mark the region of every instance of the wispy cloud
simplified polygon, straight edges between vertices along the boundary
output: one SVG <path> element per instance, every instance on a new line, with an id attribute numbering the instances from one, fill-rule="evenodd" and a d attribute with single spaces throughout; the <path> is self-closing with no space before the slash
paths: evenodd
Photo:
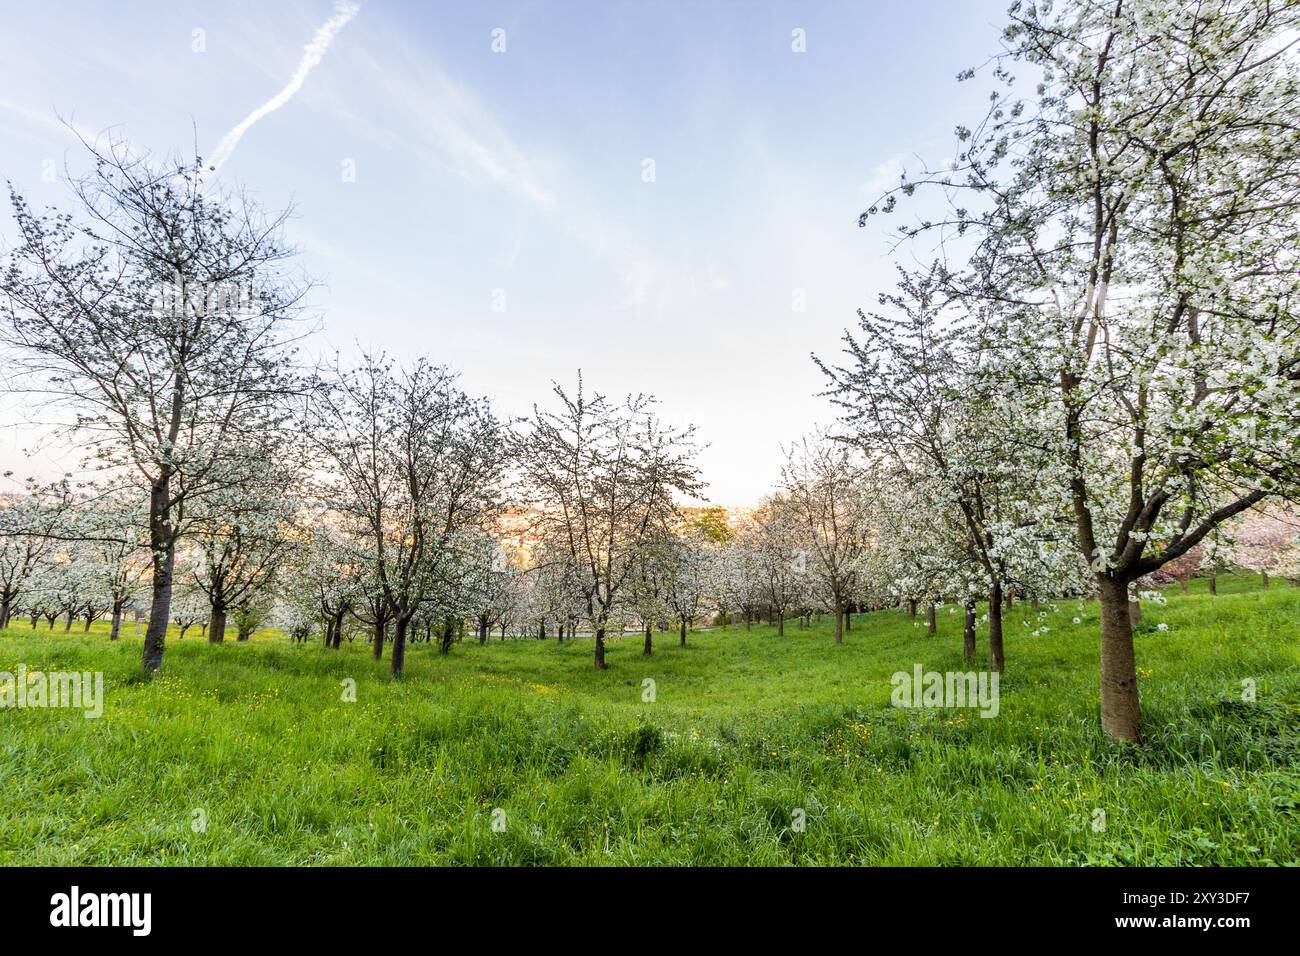
<path id="1" fill-rule="evenodd" d="M 63 118 L 53 110 L 46 114 L 0 98 L 0 110 L 16 115 L 31 124 L 55 131 L 74 138 L 79 138 L 89 142 L 95 141 L 97 134 L 72 120 Z"/>
<path id="2" fill-rule="evenodd" d="M 215 169 L 219 169 L 231 155 L 245 133 L 259 120 L 283 106 L 300 90 L 311 71 L 320 63 L 334 38 L 360 9 L 359 5 L 345 0 L 337 0 L 334 9 L 334 15 L 319 28 L 309 43 L 305 46 L 300 63 L 288 82 L 276 95 L 255 110 L 225 135 L 210 158 L 210 165 Z"/>
<path id="3" fill-rule="evenodd" d="M 541 215 L 598 261 L 604 263 L 623 291 L 614 308 L 639 312 L 661 305 L 665 297 L 688 287 L 693 281 L 640 235 L 638 229 L 603 209 L 575 173 L 573 158 L 560 151 L 517 140 L 507 119 L 466 79 L 450 74 L 422 48 L 413 47 L 405 37 L 393 34 L 385 43 L 382 63 L 368 50 L 352 46 L 345 52 L 352 71 L 363 79 L 348 89 L 349 99 L 366 89 L 368 108 L 362 113 L 339 103 L 338 114 L 354 131 L 383 148 L 407 150 L 424 163 L 477 186 L 499 190 L 518 200 L 513 242 L 502 264 L 513 269 L 523 249 L 522 232 L 532 213 Z"/>
<path id="4" fill-rule="evenodd" d="M 871 171 L 869 178 L 862 186 L 861 190 L 863 198 L 873 201 L 879 198 L 884 192 L 899 185 L 902 176 L 905 171 L 905 160 L 912 155 L 900 153 L 890 157 L 876 165 Z"/>
<path id="5" fill-rule="evenodd" d="M 371 137 L 383 143 L 396 136 L 425 161 L 448 170 L 469 182 L 497 186 L 544 209 L 551 206 L 555 197 L 545 186 L 528 158 L 494 114 L 493 110 L 465 83 L 451 77 L 421 53 L 412 50 L 407 44 L 394 42 L 382 64 L 364 54 L 358 54 L 380 85 L 382 106 L 387 107 L 391 127 L 374 126 L 372 116 L 386 117 L 383 109 L 372 109 L 370 118 L 352 117 L 368 127 Z"/>

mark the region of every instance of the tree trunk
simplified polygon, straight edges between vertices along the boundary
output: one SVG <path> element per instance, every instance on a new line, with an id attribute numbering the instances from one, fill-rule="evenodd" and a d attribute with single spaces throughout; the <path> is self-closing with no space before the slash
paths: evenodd
<path id="1" fill-rule="evenodd" d="M 440 645 L 440 650 L 443 655 L 449 655 L 454 636 L 454 626 L 451 618 L 447 618 L 444 622 Z"/>
<path id="2" fill-rule="evenodd" d="M 965 613 L 963 637 L 963 648 L 964 658 L 968 661 L 974 660 L 977 652 L 976 637 L 976 607 L 974 602 L 968 602 L 965 606 Z"/>
<path id="3" fill-rule="evenodd" d="M 1269 587 L 1270 583 L 1270 579 L 1269 574 L 1265 571 L 1261 571 L 1262 587 L 1266 591 Z"/>
<path id="4" fill-rule="evenodd" d="M 1127 582 L 1108 579 L 1101 580 L 1101 627 L 1100 650 L 1101 719 L 1104 732 L 1115 741 L 1140 741 L 1140 711 L 1131 616 L 1129 606 Z"/>
<path id="5" fill-rule="evenodd" d="M 602 625 L 595 630 L 595 669 L 606 669 L 605 656 L 605 631 Z"/>
<path id="6" fill-rule="evenodd" d="M 227 619 L 227 613 L 225 608 L 219 605 L 212 605 L 208 634 L 208 641 L 211 645 L 224 642 L 224 636 Z"/>
<path id="7" fill-rule="evenodd" d="M 785 617 L 783 612 L 777 614 L 778 636 L 784 636 L 784 625 Z"/>
<path id="8" fill-rule="evenodd" d="M 372 644 L 372 656 L 374 660 L 382 660 L 383 648 L 386 638 L 386 621 L 383 622 L 377 622 L 374 629 Z"/>
<path id="9" fill-rule="evenodd" d="M 0 604 L 0 630 L 9 626 L 12 610 L 12 597 L 6 595 L 4 599 Z"/>
<path id="10" fill-rule="evenodd" d="M 489 626 L 485 618 L 480 618 L 479 623 L 479 633 L 478 637 L 480 645 L 485 645 L 488 638 Z"/>
<path id="11" fill-rule="evenodd" d="M 151 607 L 144 642 L 142 658 L 143 667 L 148 671 L 161 670 L 166 636 L 170 613 L 175 555 L 174 541 L 159 541 L 159 532 L 155 531 L 152 559 Z M 166 484 L 162 493 L 167 495 Z M 157 499 L 157 488 L 153 495 Z"/>
<path id="12" fill-rule="evenodd" d="M 403 671 L 407 629 L 409 624 L 409 618 L 399 616 L 395 622 L 395 630 L 391 653 L 391 669 L 394 677 L 401 677 Z"/>
<path id="13" fill-rule="evenodd" d="M 927 632 L 929 636 L 935 636 L 937 632 L 936 608 L 933 602 L 927 603 Z"/>
<path id="14" fill-rule="evenodd" d="M 845 632 L 849 632 L 851 629 L 851 625 L 852 605 L 846 603 L 844 609 L 844 628 Z"/>
<path id="15" fill-rule="evenodd" d="M 652 628 L 650 624 L 645 624 L 643 656 L 652 656 Z"/>
<path id="16" fill-rule="evenodd" d="M 687 640 L 687 622 L 685 618 L 682 618 L 680 622 L 680 633 L 679 646 L 686 646 Z"/>
<path id="17" fill-rule="evenodd" d="M 837 597 L 834 602 L 835 624 L 835 642 L 838 646 L 843 644 L 843 605 Z"/>
<path id="18" fill-rule="evenodd" d="M 909 599 L 907 603 L 909 615 L 912 620 L 916 620 L 918 603 L 916 599 Z"/>
<path id="19" fill-rule="evenodd" d="M 237 642 L 244 642 L 250 640 L 253 629 L 248 623 L 241 623 L 237 625 Z"/>
<path id="20" fill-rule="evenodd" d="M 113 605 L 111 620 L 110 640 L 113 641 L 119 640 L 122 618 L 122 606 L 120 602 Z"/>
<path id="21" fill-rule="evenodd" d="M 1216 571 L 1212 566 L 1209 571 L 1208 582 L 1208 589 L 1210 594 L 1217 595 L 1217 578 Z"/>
<path id="22" fill-rule="evenodd" d="M 1003 671 L 1004 661 L 1002 625 L 1002 608 L 1003 598 L 1001 585 L 999 581 L 990 588 L 989 611 L 989 651 L 990 667 L 992 671 L 999 672 Z"/>

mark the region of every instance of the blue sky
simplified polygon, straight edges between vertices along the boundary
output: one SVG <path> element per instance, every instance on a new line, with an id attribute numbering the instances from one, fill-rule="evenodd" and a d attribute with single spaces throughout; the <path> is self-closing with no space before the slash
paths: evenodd
<path id="1" fill-rule="evenodd" d="M 669 420 L 698 424 L 710 499 L 728 505 L 752 504 L 778 477 L 780 445 L 830 417 L 809 352 L 833 353 L 842 329 L 893 280 L 885 226 L 856 227 L 866 201 L 919 156 L 938 163 L 953 152 L 952 126 L 978 115 L 989 85 L 954 81 L 958 70 L 982 63 L 996 48 L 1006 0 L 800 3 L 542 2 L 423 4 L 361 0 L 293 94 L 249 127 L 219 170 L 223 182 L 241 183 L 270 209 L 294 204 L 290 236 L 303 252 L 301 264 L 320 284 L 312 296 L 326 329 L 314 347 L 324 352 L 368 347 L 400 355 L 421 352 L 461 370 L 467 389 L 492 396 L 505 412 L 523 413 L 581 368 L 590 389 L 654 392 Z M 66 185 L 43 181 L 48 165 L 84 167 L 84 157 L 58 115 L 92 135 L 111 126 L 138 147 L 164 153 L 197 145 L 209 157 L 228 132 L 286 86 L 320 27 L 340 14 L 329 0 L 295 3 L 60 3 L 11 9 L 0 38 L 0 172 L 36 203 L 67 202 Z M 18 472 L 28 439 L 15 408 L 0 405 L 0 455 Z M 805 31 L 806 53 L 791 50 L 795 29 Z M 493 52 L 493 30 L 504 30 L 505 52 Z M 0 239 L 13 237 L 7 212 L 0 220 Z M 654 162 L 654 182 L 645 182 L 645 160 Z"/>

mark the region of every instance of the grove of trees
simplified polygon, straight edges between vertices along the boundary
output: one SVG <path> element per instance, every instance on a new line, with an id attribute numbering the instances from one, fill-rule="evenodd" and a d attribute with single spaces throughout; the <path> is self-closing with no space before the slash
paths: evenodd
<path id="1" fill-rule="evenodd" d="M 505 417 L 432 358 L 366 354 L 316 365 L 299 349 L 312 330 L 300 304 L 310 283 L 296 273 L 279 215 L 208 183 L 202 158 L 159 162 L 115 141 L 87 146 L 92 172 L 72 182 L 70 210 L 36 211 L 10 186 L 18 239 L 0 271 L 0 344 L 13 375 L 84 454 L 87 478 L 45 484 L 12 476 L 0 502 L 0 626 L 110 622 L 115 641 L 129 613 L 144 621 L 142 667 L 162 669 L 168 625 L 221 644 L 232 621 L 240 641 L 265 624 L 334 650 L 360 637 L 401 676 L 410 646 L 428 642 L 445 655 L 463 638 L 591 639 L 595 668 L 606 669 L 606 642 L 631 630 L 653 656 L 655 631 L 675 631 L 682 645 L 693 626 L 768 618 L 781 638 L 830 613 L 837 645 L 853 638 L 864 611 L 902 607 L 935 634 L 935 606 L 953 603 L 964 613 L 964 655 L 976 659 L 982 627 L 991 669 L 1008 669 L 1001 615 L 1013 600 L 1098 599 L 1100 725 L 1116 741 L 1141 738 L 1134 628 L 1145 588 L 1231 567 L 1300 580 L 1300 131 L 1300 7 L 1274 0 L 1230 0 L 1204 5 L 1158 0 L 1012 3 L 987 114 L 958 129 L 954 160 L 904 177 L 861 216 L 863 225 L 914 208 L 895 246 L 929 251 L 900 265 L 898 285 L 861 313 L 839 356 L 816 356 L 836 422 L 788 443 L 776 487 L 746 512 L 691 506 L 703 493 L 695 430 L 668 425 L 652 397 L 558 384 L 524 419 Z"/>

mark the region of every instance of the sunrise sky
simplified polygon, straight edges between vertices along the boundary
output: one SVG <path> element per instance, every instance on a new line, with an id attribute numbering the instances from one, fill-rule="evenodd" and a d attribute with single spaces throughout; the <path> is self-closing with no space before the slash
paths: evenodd
<path id="1" fill-rule="evenodd" d="M 953 150 L 952 126 L 979 113 L 989 83 L 957 84 L 954 75 L 996 51 L 1005 0 L 809 3 L 514 2 L 436 5 L 318 0 L 293 4 L 29 5 L 7 11 L 0 41 L 0 172 L 36 204 L 68 200 L 62 169 L 82 170 L 86 157 L 61 117 L 91 139 L 109 127 L 138 147 L 162 153 L 195 148 L 218 163 L 222 182 L 244 185 L 268 207 L 295 206 L 289 236 L 300 248 L 324 331 L 312 347 L 322 353 L 366 347 L 404 354 L 423 352 L 462 371 L 467 390 L 491 395 L 505 412 L 523 413 L 581 369 L 590 389 L 655 392 L 669 420 L 696 422 L 708 447 L 700 462 L 713 502 L 751 505 L 777 478 L 780 445 L 830 416 L 809 352 L 833 353 L 841 330 L 891 282 L 886 224 L 858 229 L 857 214 L 919 156 L 940 164 Z M 21 474 L 76 464 L 51 446 L 24 462 L 32 437 L 18 405 L 0 404 L 0 464 Z M 13 222 L 0 215 L 0 243 L 12 242 Z"/>

